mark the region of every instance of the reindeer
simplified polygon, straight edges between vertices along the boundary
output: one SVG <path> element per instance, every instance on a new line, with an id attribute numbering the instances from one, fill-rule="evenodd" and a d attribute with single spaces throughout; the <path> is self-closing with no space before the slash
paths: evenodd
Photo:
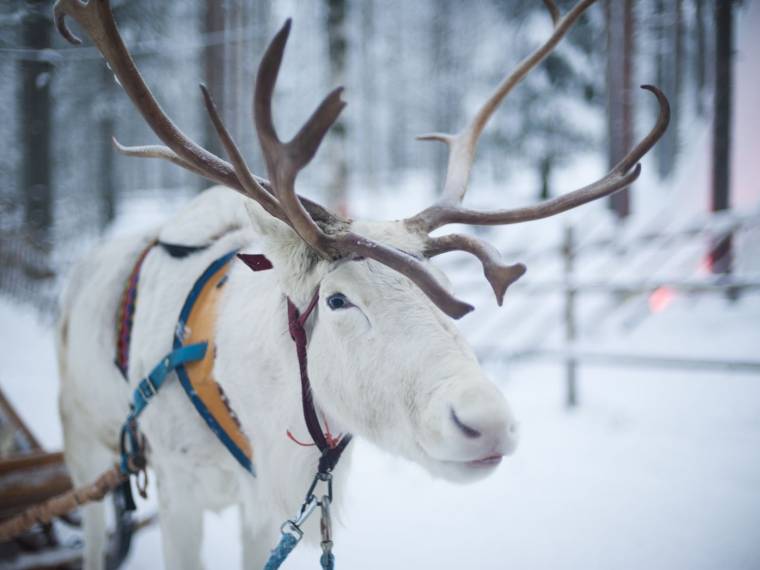
<path id="1" fill-rule="evenodd" d="M 439 201 L 412 217 L 393 221 L 350 220 L 296 194 L 295 177 L 310 161 L 344 106 L 340 87 L 329 94 L 290 142 L 281 142 L 272 119 L 271 101 L 290 28 L 289 20 L 274 37 L 261 61 L 254 88 L 253 115 L 270 180 L 253 175 L 224 125 L 207 89 L 201 86 L 205 106 L 229 158 L 229 163 L 191 141 L 164 113 L 140 75 L 116 27 L 108 0 L 58 0 L 54 9 L 57 28 L 70 42 L 79 43 L 64 19 L 71 16 L 96 44 L 129 97 L 165 146 L 126 147 L 114 142 L 126 155 L 165 159 L 220 185 L 199 195 L 182 211 L 155 230 L 102 245 L 75 268 L 63 296 L 57 338 L 62 383 L 60 401 L 67 464 L 76 485 L 88 482 L 118 457 L 120 429 L 130 409 L 131 394 L 181 334 L 175 328 L 186 293 L 214 261 L 231 250 L 263 254 L 272 270 L 251 272 L 245 263 L 231 262 L 213 319 L 213 374 L 253 449 L 255 471 L 243 469 L 191 407 L 173 373 L 139 421 L 148 441 L 148 460 L 157 480 L 164 559 L 168 568 L 199 569 L 203 510 L 240 505 L 244 564 L 248 569 L 261 567 L 278 536 L 280 523 L 297 509 L 321 456 L 320 449 L 296 445 L 286 437 L 318 440 L 346 451 L 334 480 L 339 489 L 350 468 L 351 448 L 330 433 L 361 435 L 388 452 L 418 463 L 435 476 L 456 481 L 475 481 L 491 473 L 518 444 L 518 425 L 501 391 L 486 377 L 469 346 L 453 323 L 474 308 L 457 298 L 430 259 L 447 252 L 463 251 L 477 257 L 500 306 L 508 286 L 525 272 L 523 264 L 505 264 L 494 247 L 476 237 L 453 233 L 432 238 L 429 233 L 448 224 L 503 225 L 545 218 L 611 194 L 631 184 L 640 174 L 639 162 L 665 131 L 669 118 L 668 101 L 656 87 L 644 86 L 657 97 L 661 111 L 655 127 L 607 175 L 583 188 L 532 206 L 512 210 L 478 211 L 462 207 L 479 136 L 506 94 L 545 58 L 594 0 L 582 0 L 563 17 L 548 1 L 555 26 L 551 37 L 505 78 L 460 134 L 431 134 L 419 138 L 449 145 L 448 169 Z M 113 363 L 117 306 L 137 263 L 139 276 L 125 383 Z M 85 567 L 104 567 L 104 506 L 95 504 L 84 509 Z M 303 325 L 302 359 L 297 358 L 289 331 L 296 320 Z M 190 253 L 179 260 L 155 242 L 188 246 Z M 298 384 L 305 373 L 311 385 Z M 307 538 L 319 533 L 306 527 Z"/>

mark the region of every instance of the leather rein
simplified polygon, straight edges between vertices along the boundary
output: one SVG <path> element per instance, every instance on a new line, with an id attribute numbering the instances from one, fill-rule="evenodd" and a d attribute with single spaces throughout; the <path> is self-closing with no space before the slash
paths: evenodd
<path id="1" fill-rule="evenodd" d="M 352 439 L 351 434 L 345 434 L 336 441 L 331 437 L 326 437 L 319 420 L 317 412 L 314 404 L 311 385 L 308 373 L 307 348 L 308 341 L 305 326 L 307 321 L 316 308 L 319 298 L 319 289 L 318 287 L 302 314 L 289 297 L 286 297 L 287 303 L 288 324 L 290 336 L 295 343 L 299 366 L 303 415 L 305 423 L 311 438 L 321 453 L 318 468 L 318 473 L 326 474 L 331 472 L 337 464 L 343 452 Z M 239 258 L 253 271 L 259 271 L 271 269 L 272 265 L 266 257 L 260 254 L 237 254 Z"/>

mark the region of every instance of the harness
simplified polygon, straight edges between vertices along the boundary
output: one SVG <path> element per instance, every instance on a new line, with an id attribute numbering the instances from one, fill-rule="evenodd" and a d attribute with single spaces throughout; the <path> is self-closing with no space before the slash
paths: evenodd
<path id="1" fill-rule="evenodd" d="M 136 475 L 138 492 L 144 497 L 147 484 L 145 440 L 138 427 L 138 418 L 175 371 L 186 394 L 208 426 L 241 466 L 255 476 L 252 446 L 221 386 L 212 377 L 216 349 L 213 343 L 217 301 L 226 282 L 231 262 L 236 256 L 253 271 L 270 270 L 273 264 L 261 254 L 239 254 L 235 249 L 215 260 L 196 281 L 183 304 L 173 338 L 173 349 L 140 381 L 133 393 L 131 410 L 123 426 L 120 439 L 121 453 L 121 471 L 126 475 Z M 315 475 L 297 515 L 283 523 L 281 540 L 273 552 L 264 570 L 277 570 L 303 536 L 302 525 L 318 506 L 321 510 L 322 554 L 320 561 L 324 569 L 333 569 L 330 506 L 332 502 L 332 472 L 353 436 L 347 434 L 336 440 L 322 430 L 314 404 L 308 375 L 306 322 L 317 306 L 319 295 L 318 288 L 303 313 L 287 298 L 289 333 L 295 344 L 299 365 L 303 414 L 308 431 L 320 454 Z M 116 365 L 126 378 L 134 312 L 136 308 L 138 283 L 142 265 L 152 247 L 159 244 L 174 256 L 173 250 L 155 240 L 141 252 L 129 276 L 118 311 L 117 329 Z M 135 509 L 128 480 L 123 487 L 127 508 Z M 319 497 L 314 493 L 321 482 L 326 486 L 326 493 Z M 181 258 L 202 248 L 184 248 Z"/>

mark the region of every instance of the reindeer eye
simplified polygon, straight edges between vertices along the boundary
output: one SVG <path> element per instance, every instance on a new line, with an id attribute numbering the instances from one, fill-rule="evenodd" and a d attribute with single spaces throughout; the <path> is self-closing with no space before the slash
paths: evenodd
<path id="1" fill-rule="evenodd" d="M 345 296 L 341 293 L 335 293 L 327 298 L 326 302 L 329 307 L 333 310 L 343 309 L 351 306 L 351 304 Z"/>

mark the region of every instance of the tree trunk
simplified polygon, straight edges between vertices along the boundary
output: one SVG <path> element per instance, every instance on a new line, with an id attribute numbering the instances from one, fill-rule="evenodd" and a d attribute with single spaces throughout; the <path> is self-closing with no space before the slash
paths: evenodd
<path id="1" fill-rule="evenodd" d="M 361 52 L 362 64 L 361 68 L 362 114 L 361 124 L 366 133 L 376 133 L 375 120 L 377 108 L 375 75 L 376 69 L 373 50 L 375 29 L 375 13 L 374 0 L 365 0 L 361 5 Z M 376 145 L 376 135 L 360 137 L 362 160 L 362 170 L 366 176 L 366 181 L 371 189 L 377 185 L 376 174 L 377 168 Z"/>
<path id="2" fill-rule="evenodd" d="M 114 169 L 115 165 L 112 139 L 115 134 L 115 119 L 112 105 L 107 103 L 114 100 L 114 84 L 115 80 L 111 71 L 106 64 L 101 64 L 101 86 L 99 90 L 98 97 L 106 99 L 105 104 L 99 104 L 101 115 L 98 119 L 98 132 L 99 136 L 98 153 L 97 178 L 99 202 L 99 223 L 102 230 L 115 218 L 116 208 L 117 184 Z"/>
<path id="3" fill-rule="evenodd" d="M 611 168 L 632 148 L 634 135 L 633 130 L 633 120 L 634 110 L 632 94 L 634 50 L 634 27 L 633 0 L 608 0 L 606 7 L 608 57 L 607 61 L 608 93 L 608 161 Z M 629 190 L 625 189 L 611 196 L 608 204 L 620 220 L 630 215 L 630 203 Z"/>
<path id="4" fill-rule="evenodd" d="M 203 32 L 209 41 L 204 50 L 204 68 L 205 82 L 219 109 L 224 113 L 226 92 L 225 85 L 225 69 L 224 44 L 221 40 L 225 30 L 225 2 L 221 0 L 206 0 L 203 24 Z M 204 119 L 205 130 L 204 142 L 205 148 L 220 156 L 225 156 L 224 152 L 215 130 L 202 104 L 200 108 Z"/>
<path id="5" fill-rule="evenodd" d="M 695 0 L 695 64 L 694 69 L 695 81 L 696 111 L 699 116 L 704 116 L 705 110 L 704 98 L 706 93 L 704 93 L 706 82 L 706 62 L 707 56 L 705 24 L 705 13 L 704 6 L 705 0 Z"/>
<path id="6" fill-rule="evenodd" d="M 657 162 L 658 172 L 662 178 L 669 176 L 673 171 L 679 149 L 679 131 L 680 105 L 682 81 L 682 58 L 683 50 L 682 45 L 683 31 L 682 0 L 666 1 L 658 0 L 657 4 L 659 38 L 657 44 L 657 81 L 669 99 L 671 108 L 671 117 L 668 129 L 655 147 L 654 152 Z"/>
<path id="7" fill-rule="evenodd" d="M 715 11 L 716 33 L 716 43 L 713 135 L 712 168 L 712 212 L 728 209 L 730 205 L 730 178 L 733 80 L 732 68 L 733 46 L 733 0 L 717 0 Z M 710 256 L 712 272 L 717 273 L 727 273 L 731 271 L 732 252 L 730 234 L 714 241 Z"/>
<path id="8" fill-rule="evenodd" d="M 348 174 L 346 141 L 347 137 L 347 126 L 344 116 L 339 118 L 331 129 L 331 137 L 329 141 L 330 165 L 332 170 L 328 188 L 328 206 L 343 214 L 347 211 Z M 328 42 L 330 85 L 345 85 L 347 48 L 347 35 L 346 28 L 347 6 L 346 0 L 326 0 L 327 6 L 327 16 L 326 25 Z"/>
<path id="9" fill-rule="evenodd" d="M 21 120 L 22 177 L 21 182 L 24 195 L 25 221 L 32 244 L 44 250 L 48 250 L 52 220 L 52 201 L 53 195 L 51 153 L 52 129 L 52 102 L 50 90 L 53 67 L 50 62 L 40 59 L 25 59 L 20 61 L 21 89 L 20 94 Z M 25 13 L 22 22 L 22 45 L 32 50 L 43 50 L 51 47 L 51 35 L 50 2 L 43 0 L 27 0 Z"/>
<path id="10" fill-rule="evenodd" d="M 433 87 L 432 100 L 434 104 L 434 115 L 432 131 L 447 133 L 456 132 L 454 111 L 459 100 L 455 91 L 454 55 L 451 49 L 452 41 L 452 0 L 442 0 L 434 5 L 438 8 L 433 17 L 432 41 L 433 51 L 433 70 L 439 76 L 431 82 Z M 445 175 L 447 170 L 448 150 L 447 145 L 435 143 L 433 147 L 434 157 L 435 187 L 442 190 Z"/>
<path id="11" fill-rule="evenodd" d="M 546 200 L 551 197 L 550 178 L 553 165 L 552 157 L 547 155 L 542 158 L 539 163 L 540 188 L 539 197 L 540 200 Z"/>

